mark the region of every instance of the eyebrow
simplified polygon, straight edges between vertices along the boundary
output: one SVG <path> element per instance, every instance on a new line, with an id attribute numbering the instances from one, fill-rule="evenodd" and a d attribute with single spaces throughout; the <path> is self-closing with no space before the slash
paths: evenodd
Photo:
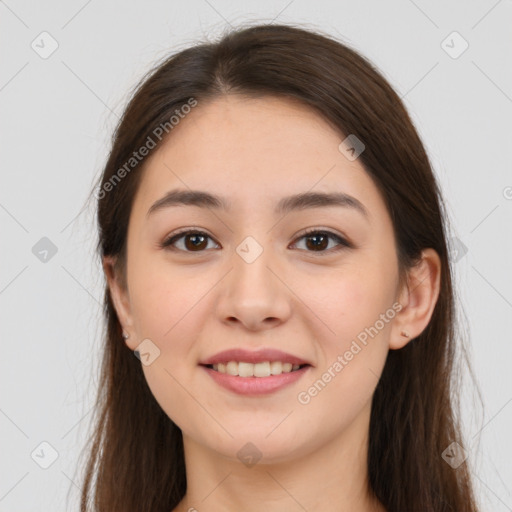
<path id="1" fill-rule="evenodd" d="M 322 192 L 306 192 L 282 198 L 278 203 L 275 209 L 275 214 L 285 214 L 291 211 L 335 206 L 349 208 L 359 212 L 367 218 L 369 217 L 368 211 L 358 199 L 345 193 L 339 192 L 326 193 Z M 219 196 L 207 192 L 195 190 L 180 190 L 176 189 L 170 191 L 152 205 L 147 212 L 146 217 L 162 209 L 174 206 L 195 206 L 205 208 L 223 209 L 228 212 L 231 208 L 231 202 Z"/>

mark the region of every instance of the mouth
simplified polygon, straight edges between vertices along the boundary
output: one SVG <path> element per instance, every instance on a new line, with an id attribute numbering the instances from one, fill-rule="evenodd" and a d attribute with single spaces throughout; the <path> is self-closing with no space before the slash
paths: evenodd
<path id="1" fill-rule="evenodd" d="M 259 396 L 268 395 L 278 391 L 286 387 L 291 386 L 306 375 L 312 367 L 310 364 L 284 363 L 277 361 L 267 361 L 255 363 L 229 361 L 225 363 L 203 364 L 198 365 L 204 368 L 205 372 L 221 387 L 237 394 L 247 396 Z"/>
<path id="2" fill-rule="evenodd" d="M 309 364 L 295 364 L 278 361 L 267 361 L 256 363 L 228 361 L 224 363 L 210 364 L 204 364 L 200 365 L 219 373 L 235 377 L 248 378 L 252 377 L 263 378 L 296 372 L 310 366 Z"/>

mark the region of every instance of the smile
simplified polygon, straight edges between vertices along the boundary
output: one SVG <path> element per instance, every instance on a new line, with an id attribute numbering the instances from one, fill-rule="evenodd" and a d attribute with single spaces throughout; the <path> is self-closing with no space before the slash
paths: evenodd
<path id="1" fill-rule="evenodd" d="M 225 364 L 221 363 L 209 365 L 200 365 L 213 380 L 215 382 L 222 387 L 237 394 L 253 396 L 272 393 L 291 385 L 303 377 L 307 372 L 311 370 L 312 366 L 308 364 L 300 365 L 289 363 L 283 363 L 276 361 L 271 362 L 251 363 L 231 361 Z M 280 372 L 274 374 L 270 373 L 272 367 L 274 372 Z M 230 375 L 229 371 L 235 373 Z M 223 369 L 227 371 L 222 372 Z"/>
<path id="2" fill-rule="evenodd" d="M 257 363 L 253 363 L 230 361 L 229 362 L 210 365 L 207 365 L 217 372 L 233 376 L 246 377 L 268 377 L 272 375 L 280 375 L 283 373 L 288 373 L 299 370 L 302 367 L 308 365 L 303 365 L 288 363 L 284 363 L 280 361 L 268 361 Z"/>

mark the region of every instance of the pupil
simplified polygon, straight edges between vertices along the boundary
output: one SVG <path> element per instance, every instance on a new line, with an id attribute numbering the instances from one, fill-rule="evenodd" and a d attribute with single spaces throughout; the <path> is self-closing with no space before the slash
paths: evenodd
<path id="1" fill-rule="evenodd" d="M 313 240 L 313 239 L 317 240 L 317 242 L 314 242 L 313 245 L 314 248 L 325 248 L 325 244 L 326 243 L 318 242 L 318 238 L 322 238 L 324 242 L 328 238 L 323 235 L 319 234 L 321 235 L 311 235 L 309 236 L 309 240 Z"/>
<path id="2" fill-rule="evenodd" d="M 204 241 L 205 237 L 202 235 L 188 235 L 187 240 L 194 240 L 196 241 L 192 241 L 192 248 L 202 248 L 201 243 L 205 244 L 204 243 Z"/>

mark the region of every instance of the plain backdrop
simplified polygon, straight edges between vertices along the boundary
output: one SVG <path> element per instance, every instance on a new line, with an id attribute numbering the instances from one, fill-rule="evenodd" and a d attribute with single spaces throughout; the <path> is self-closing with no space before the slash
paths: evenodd
<path id="1" fill-rule="evenodd" d="M 481 413 L 469 378 L 464 386 L 463 410 L 468 458 L 485 512 L 512 511 L 512 362 L 512 239 L 512 122 L 512 0 L 461 1 L 395 0 L 391 1 L 301 0 L 268 1 L 202 0 L 157 1 L 83 0 L 41 2 L 0 0 L 0 53 L 1 160 L 0 217 L 2 252 L 0 271 L 1 342 L 0 397 L 1 456 L 0 511 L 78 511 L 78 457 L 86 439 L 95 389 L 101 339 L 103 277 L 95 251 L 96 235 L 94 204 L 85 203 L 108 153 L 111 135 L 133 86 L 156 61 L 201 39 L 214 40 L 227 28 L 251 21 L 301 24 L 306 28 L 318 28 L 359 50 L 380 69 L 403 99 L 424 142 L 445 196 L 452 225 L 451 243 L 457 255 L 456 279 L 471 359 L 484 404 Z"/>

